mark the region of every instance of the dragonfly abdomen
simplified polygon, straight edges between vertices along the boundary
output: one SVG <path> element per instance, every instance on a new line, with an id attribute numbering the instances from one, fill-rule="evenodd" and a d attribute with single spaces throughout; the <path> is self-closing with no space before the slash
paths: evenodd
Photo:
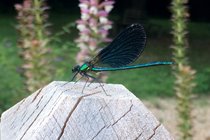
<path id="1" fill-rule="evenodd" d="M 113 71 L 122 70 L 133 69 L 147 67 L 162 65 L 170 65 L 174 63 L 172 62 L 152 62 L 148 63 L 140 64 L 128 66 L 116 67 L 93 67 L 92 66 L 91 71 L 99 71 L 97 72 L 102 71 Z"/>

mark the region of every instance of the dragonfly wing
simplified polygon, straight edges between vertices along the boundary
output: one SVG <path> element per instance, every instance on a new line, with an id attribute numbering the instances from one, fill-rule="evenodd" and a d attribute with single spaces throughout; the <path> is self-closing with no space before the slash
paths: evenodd
<path id="1" fill-rule="evenodd" d="M 127 28 L 120 33 L 108 46 L 101 50 L 95 58 L 97 60 L 96 65 L 99 64 L 107 65 L 111 67 L 118 67 L 127 65 L 135 61 L 140 55 L 143 51 L 145 47 L 146 41 L 146 35 L 142 25 L 138 24 L 133 24 Z"/>

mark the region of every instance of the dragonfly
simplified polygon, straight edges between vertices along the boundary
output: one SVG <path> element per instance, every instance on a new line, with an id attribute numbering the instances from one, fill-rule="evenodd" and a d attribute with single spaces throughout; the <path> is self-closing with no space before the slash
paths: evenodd
<path id="1" fill-rule="evenodd" d="M 73 67 L 72 71 L 74 74 L 71 81 L 73 81 L 78 74 L 82 77 L 86 77 L 88 79 L 93 79 L 93 81 L 100 81 L 89 73 L 93 72 L 98 73 L 96 72 L 112 71 L 125 70 L 141 68 L 154 66 L 165 65 L 170 65 L 174 63 L 170 61 L 155 61 L 147 63 L 132 65 L 131 64 L 135 62 L 141 55 L 146 45 L 146 34 L 144 29 L 142 25 L 137 23 L 138 24 L 133 24 L 129 26 L 117 35 L 115 39 L 107 46 L 100 51 L 99 50 L 98 54 L 89 61 L 85 62 L 81 65 L 77 65 Z"/>

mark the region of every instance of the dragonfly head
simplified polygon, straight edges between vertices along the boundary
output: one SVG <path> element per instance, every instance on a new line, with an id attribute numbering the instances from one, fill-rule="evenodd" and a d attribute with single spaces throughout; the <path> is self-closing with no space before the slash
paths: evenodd
<path id="1" fill-rule="evenodd" d="M 75 65 L 77 66 L 73 67 L 72 71 L 73 73 L 81 71 L 80 70 L 80 66 L 79 65 Z"/>

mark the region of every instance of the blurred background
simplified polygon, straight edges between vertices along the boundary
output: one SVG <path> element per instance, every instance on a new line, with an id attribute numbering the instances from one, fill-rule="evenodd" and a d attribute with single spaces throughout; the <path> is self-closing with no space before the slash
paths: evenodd
<path id="1" fill-rule="evenodd" d="M 78 0 L 47 0 L 44 4 L 38 0 L 34 0 L 33 5 L 29 2 L 22 5 L 23 0 L 1 0 L 0 7 L 0 105 L 0 113 L 1 113 L 25 97 L 26 97 L 51 81 L 69 81 L 72 75 L 71 70 L 73 66 L 85 60 L 85 55 L 94 55 L 98 49 L 105 46 L 124 28 L 133 23 L 140 23 L 144 26 L 147 36 L 147 44 L 142 56 L 138 59 L 136 63 L 143 63 L 153 61 L 169 61 L 174 60 L 173 45 L 175 43 L 172 32 L 172 25 L 177 22 L 171 19 L 171 0 L 116 0 L 112 3 L 104 4 L 111 10 L 105 8 L 105 13 L 100 13 L 104 18 L 98 17 L 103 24 L 93 23 L 101 27 L 107 27 L 108 32 L 104 31 L 105 35 L 100 37 L 96 36 L 97 40 L 90 42 L 84 47 L 88 47 L 94 44 L 91 53 L 81 50 L 84 49 L 81 36 L 87 35 L 82 29 L 85 19 L 89 15 L 81 8 L 85 8 L 85 4 Z M 193 139 L 210 140 L 210 134 L 208 130 L 210 123 L 209 95 L 210 91 L 210 63 L 209 59 L 210 47 L 210 13 L 208 0 L 190 0 L 188 4 L 182 4 L 187 7 L 189 13 L 183 13 L 188 19 L 186 31 L 188 33 L 185 39 L 188 40 L 186 44 L 187 47 L 186 52 L 187 65 L 189 65 L 196 71 L 194 81 L 196 85 L 193 89 L 191 110 L 192 124 Z M 105 75 L 100 75 L 108 83 L 122 84 L 126 87 L 144 102 L 159 119 L 172 133 L 177 139 L 180 134 L 177 127 L 176 97 L 174 87 L 175 77 L 170 66 L 155 67 L 125 71 L 111 72 Z M 45 48 L 45 45 L 47 49 L 37 49 L 38 47 Z M 33 6 L 39 6 L 39 10 Z M 92 10 L 94 15 L 94 8 Z"/>

